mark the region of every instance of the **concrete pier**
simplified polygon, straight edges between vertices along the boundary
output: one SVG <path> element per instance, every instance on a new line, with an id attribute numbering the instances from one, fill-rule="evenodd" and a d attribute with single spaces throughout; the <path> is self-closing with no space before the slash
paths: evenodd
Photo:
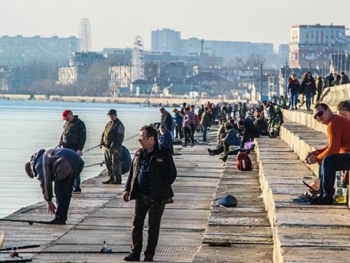
<path id="1" fill-rule="evenodd" d="M 193 147 L 183 147 L 175 145 L 176 154 L 174 158 L 178 171 L 178 177 L 174 184 L 175 203 L 167 205 L 162 223 L 159 244 L 154 258 L 156 262 L 247 262 L 305 263 L 334 262 L 348 262 L 350 257 L 350 213 L 346 204 L 337 204 L 330 206 L 321 206 L 298 203 L 292 203 L 290 199 L 299 196 L 307 190 L 301 181 L 312 182 L 316 177 L 319 169 L 316 165 L 308 166 L 303 161 L 307 152 L 326 144 L 327 139 L 322 128 L 316 123 L 311 126 L 312 119 L 309 113 L 299 111 L 285 112 L 285 122 L 281 128 L 280 137 L 271 139 L 265 136 L 256 139 L 256 148 L 250 154 L 255 170 L 247 172 L 239 171 L 235 168 L 235 156 L 230 156 L 225 168 L 218 156 L 209 156 L 206 148 L 215 147 L 216 128 L 209 131 L 209 145 L 197 144 Z M 34 248 L 19 250 L 21 256 L 29 258 L 34 262 L 122 262 L 129 251 L 131 240 L 132 203 L 121 202 L 122 186 L 102 185 L 101 181 L 106 179 L 104 173 L 83 183 L 83 193 L 73 197 L 67 226 L 56 226 L 0 221 L 0 231 L 6 231 L 7 235 L 4 247 L 34 245 L 41 245 Z M 22 209 L 11 215 L 6 219 L 19 220 L 50 220 L 51 216 L 47 215 L 45 201 Z M 238 207 L 228 208 L 216 205 L 215 199 L 228 194 L 235 196 L 238 201 Z M 104 240 L 113 253 L 100 253 Z M 8 259 L 8 252 L 2 251 L 0 259 Z"/>

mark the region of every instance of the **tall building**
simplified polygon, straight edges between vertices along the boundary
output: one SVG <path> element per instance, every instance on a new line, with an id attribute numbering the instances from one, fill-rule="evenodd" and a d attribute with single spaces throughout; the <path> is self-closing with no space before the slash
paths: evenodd
<path id="1" fill-rule="evenodd" d="M 84 17 L 81 21 L 79 31 L 80 50 L 82 52 L 88 52 L 92 50 L 92 43 L 91 28 L 89 19 L 85 18 Z"/>
<path id="2" fill-rule="evenodd" d="M 204 40 L 193 37 L 188 39 L 181 39 L 180 32 L 165 28 L 161 30 L 152 31 L 152 42 L 151 46 L 153 52 L 169 52 L 173 55 L 187 56 L 193 54 L 200 54 L 203 50 L 203 53 L 207 54 L 211 57 L 224 57 L 225 63 L 235 59 L 238 57 L 243 60 L 247 59 L 252 55 L 258 55 L 267 59 L 274 56 L 272 43 L 254 43 L 250 42 L 228 41 Z"/>
<path id="3" fill-rule="evenodd" d="M 78 39 L 75 37 L 62 38 L 55 36 L 48 38 L 43 38 L 39 36 L 29 37 L 24 37 L 21 35 L 12 37 L 6 36 L 0 37 L 0 61 L 1 65 L 16 66 L 24 65 L 34 61 L 47 62 L 54 62 L 63 65 L 67 63 L 73 52 L 78 51 Z"/>
<path id="4" fill-rule="evenodd" d="M 332 25 L 323 25 L 317 24 L 315 25 L 295 25 L 291 27 L 289 47 L 290 45 L 289 63 L 291 68 L 317 68 L 315 67 L 326 68 L 329 64 L 331 54 L 338 53 L 338 52 L 343 53 L 347 44 L 350 42 L 345 35 L 346 26 Z"/>
<path id="5" fill-rule="evenodd" d="M 151 45 L 152 51 L 157 52 L 169 52 L 174 55 L 181 55 L 180 52 L 181 52 L 179 48 L 180 47 L 181 37 L 180 33 L 181 32 L 166 28 L 164 28 L 161 30 L 152 31 L 151 41 L 152 41 Z"/>

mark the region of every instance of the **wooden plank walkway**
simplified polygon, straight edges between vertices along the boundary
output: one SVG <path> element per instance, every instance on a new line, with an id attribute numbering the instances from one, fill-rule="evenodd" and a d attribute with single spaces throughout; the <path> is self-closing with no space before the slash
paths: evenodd
<path id="1" fill-rule="evenodd" d="M 156 252 L 155 261 L 160 262 L 272 262 L 272 234 L 263 205 L 262 200 L 257 198 L 262 193 L 259 189 L 257 169 L 253 172 L 240 172 L 234 169 L 232 161 L 223 169 L 222 163 L 217 156 L 213 157 L 207 154 L 207 148 L 215 146 L 198 144 L 193 147 L 174 146 L 179 155 L 174 156 L 178 171 L 178 177 L 174 184 L 175 203 L 167 205 L 162 222 L 159 244 Z M 31 225 L 21 222 L 8 222 L 0 221 L 0 230 L 8 232 L 4 247 L 30 245 L 40 245 L 40 247 L 19 251 L 21 256 L 32 258 L 33 262 L 123 262 L 123 258 L 129 251 L 131 240 L 131 233 L 132 203 L 123 203 L 121 199 L 123 186 L 100 184 L 105 178 L 103 173 L 95 178 L 89 179 L 83 183 L 83 193 L 79 195 L 74 195 L 69 213 L 68 224 L 64 226 L 55 226 L 36 224 Z M 17 220 L 39 220 L 48 221 L 51 217 L 46 214 L 46 202 L 41 202 L 20 210 L 7 218 Z M 237 197 L 239 204 L 237 208 L 213 207 L 213 199 L 232 192 Z M 104 241 L 112 249 L 112 253 L 99 253 Z M 209 133 L 211 140 L 215 141 L 216 130 L 212 129 Z M 8 257 L 8 253 L 1 253 L 2 260 Z"/>

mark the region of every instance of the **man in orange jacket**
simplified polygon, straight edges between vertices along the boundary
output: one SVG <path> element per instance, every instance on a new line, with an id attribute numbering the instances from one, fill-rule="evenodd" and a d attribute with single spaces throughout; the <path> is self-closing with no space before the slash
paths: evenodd
<path id="1" fill-rule="evenodd" d="M 346 170 L 350 170 L 350 120 L 340 115 L 335 115 L 327 105 L 323 103 L 319 103 L 315 105 L 314 114 L 314 118 L 323 124 L 327 125 L 328 145 L 325 147 L 309 153 L 305 159 L 306 164 L 311 164 L 318 163 L 320 166 L 320 178 L 322 182 L 319 194 L 315 198 L 311 200 L 310 204 L 329 205 L 333 204 L 334 184 L 336 171 Z"/>

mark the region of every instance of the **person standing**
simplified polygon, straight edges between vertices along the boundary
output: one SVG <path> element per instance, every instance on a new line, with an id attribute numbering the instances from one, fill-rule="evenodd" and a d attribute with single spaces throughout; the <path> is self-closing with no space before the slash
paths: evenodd
<path id="1" fill-rule="evenodd" d="M 155 254 L 156 247 L 158 243 L 161 219 L 165 208 L 165 204 L 172 203 L 174 194 L 171 186 L 177 177 L 177 171 L 172 157 L 168 150 L 160 149 L 158 142 L 158 133 L 156 129 L 151 126 L 147 125 L 140 128 L 139 142 L 142 147 L 136 151 L 133 160 L 132 166 L 125 186 L 125 190 L 122 196 L 123 201 L 135 200 L 134 207 L 132 229 L 132 241 L 131 252 L 123 259 L 126 261 L 140 261 L 140 257 L 142 249 L 144 220 L 148 212 L 148 240 L 146 249 L 144 253 L 144 261 L 152 261 Z"/>
<path id="2" fill-rule="evenodd" d="M 211 125 L 211 112 L 209 107 L 205 107 L 204 113 L 202 113 L 201 120 L 201 122 L 200 123 L 203 129 L 203 142 L 207 142 L 207 136 L 206 138 L 208 127 L 212 126 Z"/>
<path id="3" fill-rule="evenodd" d="M 161 109 L 160 107 L 161 119 L 161 125 L 165 125 L 166 129 L 172 133 L 173 129 L 173 119 L 171 115 L 168 111 L 167 112 L 163 106 Z"/>
<path id="4" fill-rule="evenodd" d="M 84 162 L 77 152 L 66 148 L 56 148 L 47 150 L 42 149 L 35 153 L 30 157 L 30 161 L 25 163 L 25 170 L 29 178 L 37 177 L 40 182 L 40 184 L 44 198 L 47 202 L 47 211 L 51 214 L 55 214 L 55 218 L 47 224 L 55 224 L 62 225 L 66 224 L 69 207 L 73 188 L 74 180 L 78 174 L 83 170 Z M 53 195 L 53 190 L 55 195 L 57 206 L 57 211 L 55 205 L 52 201 Z M 54 181 L 54 190 L 51 186 Z"/>
<path id="5" fill-rule="evenodd" d="M 117 111 L 114 109 L 110 109 L 107 114 L 109 116 L 110 120 L 106 125 L 101 138 L 100 145 L 105 147 L 104 156 L 109 178 L 107 181 L 101 182 L 104 184 L 122 184 L 121 154 L 121 148 L 124 138 L 125 127 L 124 126 L 117 116 Z"/>
<path id="6" fill-rule="evenodd" d="M 194 144 L 194 139 L 190 124 L 190 107 L 186 107 L 188 108 L 185 108 L 185 114 L 183 117 L 183 122 L 182 126 L 185 137 L 184 142 L 184 146 L 187 147 L 187 143 L 190 139 L 192 143 L 191 147 L 192 146 L 193 148 Z"/>
<path id="7" fill-rule="evenodd" d="M 72 150 L 76 151 L 79 156 L 83 155 L 82 149 L 83 150 L 86 140 L 86 127 L 84 122 L 80 119 L 79 119 L 78 115 L 73 115 L 73 112 L 68 109 L 62 112 L 62 119 L 66 121 L 63 127 L 63 131 L 60 138 L 59 145 L 64 148 L 72 149 Z M 80 174 L 78 174 L 75 180 L 74 185 L 73 192 L 78 193 L 82 192 L 80 187 L 81 181 Z"/>
<path id="8" fill-rule="evenodd" d="M 291 110 L 295 110 L 297 109 L 298 95 L 300 91 L 300 84 L 294 73 L 292 73 L 288 81 L 287 88 L 288 93 L 290 97 L 290 104 Z"/>
<path id="9" fill-rule="evenodd" d="M 158 141 L 161 148 L 169 151 L 172 155 L 174 154 L 172 137 L 171 132 L 166 129 L 165 125 L 161 125 L 159 129 L 159 137 Z"/>
<path id="10" fill-rule="evenodd" d="M 310 201 L 310 204 L 327 205 L 332 205 L 333 203 L 334 186 L 336 171 L 349 170 L 350 168 L 350 132 L 349 134 L 350 126 L 350 120 L 345 117 L 334 114 L 327 104 L 321 103 L 315 104 L 314 117 L 320 123 L 327 125 L 328 145 L 320 149 L 317 149 L 307 154 L 305 161 L 308 164 L 318 163 L 320 166 L 320 174 L 321 184 L 320 191 L 317 196 Z"/>
<path id="11" fill-rule="evenodd" d="M 313 99 L 313 97 L 316 93 L 316 86 L 314 78 L 313 79 L 312 74 L 309 70 L 303 77 L 302 82 L 300 88 L 303 95 L 305 96 L 306 102 L 307 111 L 310 111 L 311 109 L 311 103 Z"/>
<path id="12" fill-rule="evenodd" d="M 315 83 L 317 92 L 316 104 L 317 102 L 318 104 L 321 97 L 323 90 L 323 82 L 322 77 L 319 73 L 319 75 L 317 75 Z"/>
<path id="13" fill-rule="evenodd" d="M 183 136 L 182 127 L 183 115 L 176 109 L 178 108 L 173 108 L 174 117 L 175 125 L 175 138 L 179 138 L 182 139 L 184 135 Z"/>

